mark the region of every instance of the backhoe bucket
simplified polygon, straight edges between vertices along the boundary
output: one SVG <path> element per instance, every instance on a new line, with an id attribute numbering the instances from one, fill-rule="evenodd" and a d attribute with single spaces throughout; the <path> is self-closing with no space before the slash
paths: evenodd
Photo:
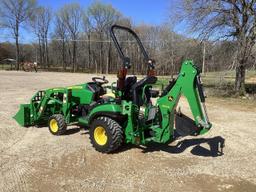
<path id="1" fill-rule="evenodd" d="M 30 104 L 21 104 L 20 107 L 19 111 L 16 114 L 13 118 L 15 119 L 18 124 L 24 127 L 32 125 L 31 124 L 30 109 Z"/>
<path id="2" fill-rule="evenodd" d="M 184 114 L 180 113 L 181 114 L 176 114 L 175 119 L 175 130 L 178 135 L 183 137 L 191 135 L 195 135 L 198 131 L 198 127 L 197 127 L 192 119 Z"/>

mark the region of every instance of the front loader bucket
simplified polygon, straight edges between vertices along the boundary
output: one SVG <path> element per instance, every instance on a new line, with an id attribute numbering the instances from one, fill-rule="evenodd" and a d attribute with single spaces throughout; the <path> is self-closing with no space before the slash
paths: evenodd
<path id="1" fill-rule="evenodd" d="M 15 119 L 18 124 L 24 127 L 30 126 L 31 124 L 30 109 L 30 104 L 21 104 L 20 107 L 19 111 L 16 114 L 13 118 Z"/>

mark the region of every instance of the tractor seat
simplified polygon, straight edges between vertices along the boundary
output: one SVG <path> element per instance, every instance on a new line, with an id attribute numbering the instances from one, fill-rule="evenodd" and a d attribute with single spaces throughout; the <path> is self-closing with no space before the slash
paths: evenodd
<path id="1" fill-rule="evenodd" d="M 130 76 L 126 78 L 125 81 L 125 87 L 123 99 L 130 101 L 132 100 L 132 95 L 131 88 L 137 81 L 137 77 L 135 76 Z"/>
<path id="2" fill-rule="evenodd" d="M 143 93 L 143 87 L 148 84 L 155 84 L 157 81 L 157 77 L 153 76 L 148 76 L 140 80 L 134 84 L 133 85 L 131 88 L 132 95 L 132 99 L 133 103 L 137 105 L 138 106 L 142 106 L 143 104 L 142 91 Z M 150 93 L 146 93 L 150 91 L 148 88 L 146 91 L 145 89 L 145 94 L 147 98 L 146 98 L 149 102 L 150 97 Z"/>

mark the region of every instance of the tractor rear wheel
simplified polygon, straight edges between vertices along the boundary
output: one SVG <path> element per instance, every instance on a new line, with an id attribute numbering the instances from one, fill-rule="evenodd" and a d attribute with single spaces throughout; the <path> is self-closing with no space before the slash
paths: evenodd
<path id="1" fill-rule="evenodd" d="M 63 134 L 66 130 L 67 126 L 63 115 L 59 114 L 55 114 L 50 117 L 48 122 L 49 130 L 53 135 L 59 135 Z"/>
<path id="2" fill-rule="evenodd" d="M 121 126 L 114 120 L 110 118 L 106 117 L 99 117 L 92 122 L 89 132 L 90 132 L 90 140 L 92 144 L 93 147 L 98 151 L 104 153 L 108 153 L 112 152 L 121 146 L 123 142 L 123 130 Z"/>

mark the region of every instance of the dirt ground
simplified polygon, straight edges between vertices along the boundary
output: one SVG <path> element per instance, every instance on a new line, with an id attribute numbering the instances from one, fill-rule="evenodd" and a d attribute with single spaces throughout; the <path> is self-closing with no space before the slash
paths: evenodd
<path id="1" fill-rule="evenodd" d="M 0 71 L 0 191 L 90 191 L 196 191 L 256 191 L 256 108 L 255 103 L 240 103 L 234 99 L 224 99 L 208 98 L 207 107 L 210 119 L 213 124 L 211 131 L 205 135 L 198 137 L 190 137 L 182 138 L 168 145 L 157 145 L 146 147 L 125 146 L 116 154 L 102 154 L 95 151 L 90 144 L 88 132 L 72 126 L 67 134 L 62 136 L 54 136 L 49 133 L 48 128 L 37 128 L 33 127 L 27 128 L 20 127 L 11 117 L 18 111 L 19 103 L 27 103 L 33 94 L 38 90 L 58 86 L 65 86 L 88 81 L 94 75 L 45 72 L 33 73 Z M 181 101 L 182 112 L 188 112 L 187 102 Z M 225 140 L 225 145 L 221 153 L 220 146 Z M 116 78 L 112 76 L 110 80 Z"/>

